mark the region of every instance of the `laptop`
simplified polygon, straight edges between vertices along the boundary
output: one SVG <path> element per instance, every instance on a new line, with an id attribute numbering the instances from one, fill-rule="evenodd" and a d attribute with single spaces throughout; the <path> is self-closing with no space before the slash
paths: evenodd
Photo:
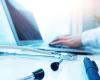
<path id="1" fill-rule="evenodd" d="M 12 31 L 15 38 L 16 42 L 18 46 L 28 46 L 34 49 L 35 48 L 40 49 L 38 50 L 48 51 L 52 51 L 65 52 L 78 53 L 85 54 L 83 53 L 87 54 L 85 53 L 91 53 L 91 52 L 82 48 L 80 49 L 71 49 L 65 46 L 57 45 L 52 47 L 48 46 L 49 45 L 44 42 L 42 37 L 38 26 L 35 20 L 34 16 L 31 11 L 28 10 L 20 4 L 15 1 L 17 0 L 2 0 L 2 3 L 6 14 L 10 25 Z"/>

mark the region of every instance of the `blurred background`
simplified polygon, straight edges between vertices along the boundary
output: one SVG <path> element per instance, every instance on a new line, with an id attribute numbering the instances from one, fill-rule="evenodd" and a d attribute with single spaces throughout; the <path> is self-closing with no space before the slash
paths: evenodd
<path id="1" fill-rule="evenodd" d="M 98 27 L 99 27 L 100 23 L 100 9 L 99 11 L 100 5 L 100 0 L 14 0 L 17 2 L 22 5 L 27 9 L 32 12 L 35 18 L 40 31 L 42 36 L 45 41 L 51 40 L 60 35 L 70 35 L 81 34 L 83 31 Z M 4 10 L 2 6 L 1 0 L 0 1 L 0 45 L 15 45 L 16 43 L 12 32 L 9 26 L 10 26 L 6 15 Z"/>

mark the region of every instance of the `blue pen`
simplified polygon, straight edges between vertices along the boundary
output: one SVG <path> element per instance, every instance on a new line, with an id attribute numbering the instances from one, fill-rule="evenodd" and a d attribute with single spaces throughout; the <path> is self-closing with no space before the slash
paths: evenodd
<path id="1" fill-rule="evenodd" d="M 100 77 L 98 72 L 98 68 L 95 62 L 90 60 L 89 58 L 85 57 L 84 60 L 84 64 L 88 78 L 90 79 L 88 80 L 100 80 Z"/>

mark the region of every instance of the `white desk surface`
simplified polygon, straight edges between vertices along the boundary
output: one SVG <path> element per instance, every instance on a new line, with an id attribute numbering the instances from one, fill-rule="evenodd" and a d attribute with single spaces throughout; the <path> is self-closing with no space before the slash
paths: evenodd
<path id="1" fill-rule="evenodd" d="M 83 55 L 79 56 L 78 56 L 77 60 L 72 61 L 64 60 L 60 65 L 59 70 L 54 72 L 54 71 L 51 70 L 50 65 L 53 62 L 58 60 L 56 59 L 51 59 L 33 58 L 35 59 L 29 58 L 12 56 L 0 56 L 0 80 L 18 80 L 24 77 L 29 75 L 36 70 L 40 68 L 42 68 L 44 70 L 45 74 L 44 78 L 42 79 L 45 80 L 88 80 L 85 70 L 83 62 L 83 60 L 85 56 L 81 56 Z M 98 68 L 100 68 L 100 56 L 87 56 L 89 57 L 94 60 L 95 60 L 98 65 Z"/>

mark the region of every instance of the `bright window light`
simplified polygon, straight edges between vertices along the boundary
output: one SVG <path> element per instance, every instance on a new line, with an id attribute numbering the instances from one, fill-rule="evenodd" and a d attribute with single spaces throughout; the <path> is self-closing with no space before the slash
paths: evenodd
<path id="1" fill-rule="evenodd" d="M 7 20 L 7 18 L 4 10 L 3 9 L 1 2 L 0 3 L 0 45 L 9 45 L 7 44 L 11 45 L 15 45 L 16 44 L 14 38 L 12 34 L 12 32 L 9 26 L 10 26 Z"/>
<path id="2" fill-rule="evenodd" d="M 56 37 L 60 35 L 72 34 L 71 33 L 71 16 L 70 12 L 71 14 L 70 3 L 69 5 L 70 1 L 68 0 L 15 0 L 18 2 L 26 8 L 31 11 L 32 11 L 38 25 L 42 35 L 44 39 L 44 40 L 49 41 L 47 40 L 51 40 Z"/>
<path id="3" fill-rule="evenodd" d="M 88 15 L 92 15 L 94 11 L 93 11 L 95 4 L 95 0 L 14 0 L 17 2 L 22 5 L 28 10 L 32 12 L 36 20 L 38 26 L 42 35 L 43 39 L 46 41 L 50 40 L 50 41 L 56 37 L 60 35 L 67 35 L 65 34 L 70 35 L 77 34 L 81 33 L 83 25 L 83 20 L 84 16 Z M 11 32 L 10 31 L 7 27 L 7 23 L 4 22 L 8 20 L 6 20 L 4 13 L 2 9 L 2 5 L 0 8 L 2 11 L 1 10 L 0 14 L 3 18 L 3 20 L 0 16 L 0 20 L 2 24 L 3 25 L 0 25 L 1 26 L 5 26 L 1 28 L 0 31 L 4 31 L 4 30 L 6 31 L 4 32 L 9 33 L 9 36 Z M 12 38 L 8 37 L 7 38 L 8 34 L 7 34 L 7 35 L 6 38 L 3 38 L 3 40 L 11 41 L 12 42 L 11 40 L 15 41 Z M 0 36 L 2 36 L 6 35 L 6 34 L 2 33 L 1 32 Z M 5 23 L 6 24 L 3 24 L 3 22 Z"/>
<path id="4" fill-rule="evenodd" d="M 74 34 L 78 34 L 82 32 L 83 18 L 85 13 L 86 14 L 91 15 L 95 4 L 94 0 L 15 0 L 18 2 L 28 9 L 28 10 L 32 11 L 36 19 L 38 25 L 41 31 L 42 36 L 43 34 L 44 39 L 46 39 L 50 38 L 49 40 L 56 37 L 56 36 L 70 34 L 70 35 Z"/>

